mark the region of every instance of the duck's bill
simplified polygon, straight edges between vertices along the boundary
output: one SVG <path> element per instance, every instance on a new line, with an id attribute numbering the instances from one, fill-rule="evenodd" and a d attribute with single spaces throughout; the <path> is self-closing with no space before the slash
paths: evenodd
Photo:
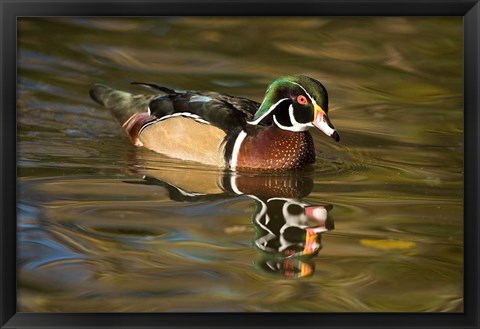
<path id="1" fill-rule="evenodd" d="M 331 137 L 337 142 L 341 139 L 339 135 L 332 124 L 331 123 L 327 115 L 321 112 L 324 112 L 322 111 L 318 111 L 313 122 L 314 126 L 321 130 L 322 132 Z"/>

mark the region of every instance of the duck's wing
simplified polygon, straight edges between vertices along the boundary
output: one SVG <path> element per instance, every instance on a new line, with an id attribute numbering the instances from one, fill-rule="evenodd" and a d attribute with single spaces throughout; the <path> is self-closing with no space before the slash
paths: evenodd
<path id="1" fill-rule="evenodd" d="M 225 131 L 229 131 L 240 126 L 245 126 L 247 120 L 251 120 L 260 103 L 248 99 L 214 92 L 204 91 L 200 92 L 194 91 L 181 92 L 151 83 L 135 82 L 132 84 L 144 86 L 157 93 L 153 94 L 134 94 L 112 88 L 102 84 L 94 84 L 90 90 L 90 95 L 95 101 L 111 110 L 114 115 L 122 125 L 137 113 L 148 113 L 152 120 L 165 119 L 171 116 L 179 116 L 190 117 L 201 122 L 212 124 Z"/>
<path id="2" fill-rule="evenodd" d="M 259 105 L 257 102 L 243 98 L 235 97 L 228 95 L 205 91 L 203 92 L 189 91 L 184 93 L 178 92 L 158 96 L 149 102 L 149 108 L 150 114 L 162 120 L 175 116 L 181 116 L 190 117 L 200 122 L 211 124 L 227 132 L 232 130 L 240 126 L 244 128 L 247 120 L 251 120 Z"/>

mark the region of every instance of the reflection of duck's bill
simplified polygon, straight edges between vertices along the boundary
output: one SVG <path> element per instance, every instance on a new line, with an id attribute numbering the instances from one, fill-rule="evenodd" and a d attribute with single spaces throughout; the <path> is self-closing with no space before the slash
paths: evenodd
<path id="1" fill-rule="evenodd" d="M 298 259 L 286 259 L 284 260 L 283 261 L 283 274 L 285 277 L 294 278 L 305 277 L 311 275 L 313 272 L 313 266 L 310 264 Z"/>
<path id="2" fill-rule="evenodd" d="M 319 225 L 314 227 L 309 228 L 309 230 L 316 234 L 318 234 L 329 231 L 334 229 L 334 221 L 328 218 L 328 210 L 323 206 L 310 206 L 305 208 L 305 212 L 306 216 L 317 221 Z"/>
<path id="3" fill-rule="evenodd" d="M 320 234 L 315 231 L 315 228 L 307 228 L 306 231 L 305 243 L 304 248 L 301 254 L 304 255 L 311 255 L 315 253 L 319 250 L 321 245 L 320 244 L 318 236 Z"/>
<path id="4" fill-rule="evenodd" d="M 306 216 L 319 222 L 322 223 L 326 221 L 328 214 L 328 213 L 327 209 L 323 206 L 307 206 L 309 207 L 305 207 L 305 212 Z"/>

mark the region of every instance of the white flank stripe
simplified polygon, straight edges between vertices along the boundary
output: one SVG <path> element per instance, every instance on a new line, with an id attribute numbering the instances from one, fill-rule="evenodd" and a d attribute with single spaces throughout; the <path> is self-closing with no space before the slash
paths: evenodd
<path id="1" fill-rule="evenodd" d="M 156 120 L 146 123 L 140 130 L 138 134 L 139 134 L 146 128 L 151 125 L 170 118 L 182 116 L 182 117 L 186 117 L 191 118 L 200 123 L 206 124 L 210 125 L 210 123 L 199 116 L 195 114 L 187 112 L 179 112 L 173 114 L 164 116 Z"/>
<path id="2" fill-rule="evenodd" d="M 188 192 L 176 186 L 174 186 L 182 195 L 192 197 L 203 195 L 206 195 L 204 194 L 192 192 Z"/>
<path id="3" fill-rule="evenodd" d="M 230 163 L 230 168 L 235 171 L 237 164 L 239 151 L 242 143 L 246 136 L 247 135 L 245 131 L 242 130 L 237 137 L 235 142 L 234 147 L 232 151 L 232 155 Z"/>
<path id="4" fill-rule="evenodd" d="M 209 122 L 203 119 L 199 116 L 195 114 L 188 112 L 177 112 L 179 113 L 174 113 L 170 115 L 164 116 L 158 119 L 158 121 L 162 121 L 169 118 L 181 116 L 186 117 L 192 118 L 196 121 L 207 124 L 211 124 Z"/>

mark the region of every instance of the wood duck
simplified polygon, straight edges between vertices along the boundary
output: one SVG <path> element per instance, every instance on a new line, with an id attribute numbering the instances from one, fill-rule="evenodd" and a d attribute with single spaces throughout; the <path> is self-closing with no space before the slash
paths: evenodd
<path id="1" fill-rule="evenodd" d="M 312 137 L 307 130 L 314 126 L 338 142 L 339 135 L 328 118 L 328 97 L 326 89 L 320 82 L 307 76 L 298 75 L 281 77 L 270 84 L 261 103 L 244 98 L 207 91 L 192 91 L 180 92 L 153 84 L 133 82 L 155 90 L 157 94 L 147 95 L 135 95 L 114 89 L 102 84 L 95 84 L 90 91 L 92 99 L 111 110 L 135 145 L 144 147 L 173 158 L 188 160 L 233 170 L 285 170 L 303 168 L 315 162 L 315 151 Z"/>

